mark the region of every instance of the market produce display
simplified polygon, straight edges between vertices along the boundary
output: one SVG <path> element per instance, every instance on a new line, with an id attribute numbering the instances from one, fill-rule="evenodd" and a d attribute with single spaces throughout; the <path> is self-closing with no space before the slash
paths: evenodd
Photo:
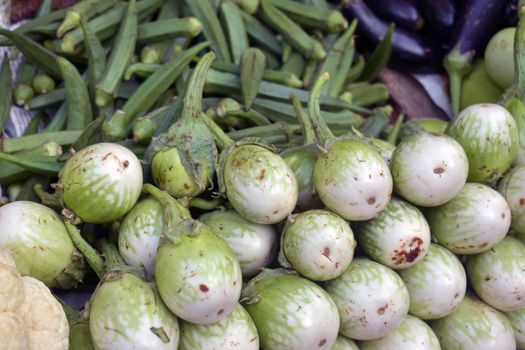
<path id="1" fill-rule="evenodd" d="M 12 30 L 0 28 L 0 46 L 6 48 L 0 67 L 0 350 L 70 349 L 305 350 L 468 349 L 525 350 L 525 1 L 321 0 L 81 0 L 64 9 L 44 0 L 31 19 Z M 34 115 L 21 136 L 12 132 L 14 105 L 25 108 Z M 423 82 L 427 73 L 445 84 Z M 12 69 L 9 62 L 22 58 L 20 69 Z M 450 91 L 450 102 L 435 97 Z"/>

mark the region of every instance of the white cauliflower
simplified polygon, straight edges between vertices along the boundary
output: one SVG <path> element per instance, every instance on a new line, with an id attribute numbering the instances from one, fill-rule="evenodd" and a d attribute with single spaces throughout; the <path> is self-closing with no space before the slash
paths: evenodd
<path id="1" fill-rule="evenodd" d="M 14 261 L 6 249 L 0 247 L 0 298 L 0 349 L 5 350 L 67 350 L 69 345 L 69 328 L 66 316 L 59 302 L 55 299 L 46 285 L 37 279 L 28 276 L 22 277 L 16 268 Z"/>

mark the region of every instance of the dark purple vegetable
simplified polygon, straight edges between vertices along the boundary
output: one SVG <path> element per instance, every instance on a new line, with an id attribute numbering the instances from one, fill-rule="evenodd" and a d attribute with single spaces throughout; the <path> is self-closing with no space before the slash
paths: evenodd
<path id="1" fill-rule="evenodd" d="M 517 24 L 518 18 L 518 0 L 509 0 L 504 9 L 503 22 L 500 24 L 504 27 L 510 26 L 514 26 Z"/>
<path id="2" fill-rule="evenodd" d="M 367 5 L 377 14 L 385 20 L 389 22 L 394 22 L 397 26 L 411 31 L 415 31 L 419 30 L 423 27 L 424 21 L 417 8 L 414 0 L 366 0 Z"/>
<path id="3" fill-rule="evenodd" d="M 420 11 L 424 16 L 428 26 L 440 36 L 446 35 L 452 32 L 457 16 L 456 6 L 453 0 L 419 0 L 418 3 Z"/>
<path id="4" fill-rule="evenodd" d="M 452 112 L 454 116 L 459 112 L 459 108 L 462 77 L 469 71 L 473 58 L 478 50 L 483 50 L 490 38 L 494 33 L 502 14 L 504 7 L 508 0 L 464 0 L 461 15 L 455 25 L 450 47 L 452 47 L 452 51 L 446 56 L 444 64 L 450 79 L 450 86 L 452 105 Z"/>
<path id="5" fill-rule="evenodd" d="M 395 58 L 417 62 L 426 62 L 442 58 L 442 49 L 431 41 L 419 35 L 397 27 L 392 34 L 392 44 L 393 54 Z M 359 34 L 366 38 L 372 45 L 376 45 L 384 36 L 388 29 L 388 23 L 380 18 L 365 4 L 363 0 L 348 0 L 344 2 L 343 9 L 344 14 L 350 19 L 358 18 L 359 24 L 357 30 Z"/>

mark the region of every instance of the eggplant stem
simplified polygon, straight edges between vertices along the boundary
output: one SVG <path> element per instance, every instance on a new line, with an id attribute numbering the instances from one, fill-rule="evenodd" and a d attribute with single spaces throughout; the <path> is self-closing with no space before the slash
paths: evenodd
<path id="1" fill-rule="evenodd" d="M 103 277 L 106 271 L 104 261 L 102 257 L 99 254 L 90 244 L 85 241 L 77 227 L 67 220 L 64 220 L 65 225 L 68 233 L 75 246 L 83 255 L 88 263 L 92 268 L 100 279 Z"/>
<path id="2" fill-rule="evenodd" d="M 462 78 L 471 70 L 471 61 L 475 52 L 468 52 L 461 54 L 458 48 L 454 48 L 446 57 L 444 62 L 444 66 L 448 73 L 450 82 L 450 93 L 453 117 L 459 113 L 460 109 Z"/>
<path id="3" fill-rule="evenodd" d="M 396 145 L 399 134 L 404 120 L 404 116 L 403 114 L 399 114 L 394 125 L 394 126 L 389 133 L 387 138 L 387 142 L 392 143 L 390 144 Z"/>
<path id="4" fill-rule="evenodd" d="M 205 210 L 215 210 L 222 202 L 222 197 L 218 197 L 210 200 L 206 200 L 201 198 L 192 198 L 189 202 L 189 206 L 191 207 L 200 209 Z"/>
<path id="5" fill-rule="evenodd" d="M 106 271 L 119 267 L 126 266 L 126 264 L 115 245 L 111 244 L 107 240 L 103 239 L 99 241 L 99 246 L 101 251 L 104 258 Z"/>
<path id="6" fill-rule="evenodd" d="M 201 112 L 200 116 L 201 120 L 205 123 L 212 133 L 217 144 L 220 149 L 223 150 L 231 146 L 235 143 L 215 122 L 215 121 L 206 114 Z"/>
<path id="7" fill-rule="evenodd" d="M 330 78 L 329 73 L 323 71 L 316 80 L 311 90 L 308 101 L 308 109 L 311 120 L 315 133 L 320 144 L 323 145 L 329 140 L 334 138 L 334 135 L 323 118 L 321 114 L 319 101 L 321 92 L 324 85 Z"/>
<path id="8" fill-rule="evenodd" d="M 297 117 L 300 123 L 302 129 L 303 141 L 303 145 L 317 144 L 316 136 L 310 118 L 304 109 L 299 98 L 295 95 L 291 95 L 290 98 L 294 107 Z"/>

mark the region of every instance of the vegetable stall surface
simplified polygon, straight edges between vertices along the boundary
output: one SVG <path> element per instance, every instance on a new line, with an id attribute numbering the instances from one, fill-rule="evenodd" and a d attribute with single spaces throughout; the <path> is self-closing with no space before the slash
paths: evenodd
<path id="1" fill-rule="evenodd" d="M 0 284 L 0 348 L 29 349 L 233 349 L 296 350 L 333 349 L 512 349 L 524 347 L 525 311 L 524 245 L 525 55 L 525 11 L 517 4 L 494 0 L 451 1 L 403 0 L 387 1 L 263 0 L 179 1 L 157 0 L 82 0 L 68 8 L 53 11 L 51 0 L 44 0 L 35 18 L 14 30 L 0 29 L 0 45 L 9 48 L 0 70 L 0 154 L 0 273 L 8 283 Z M 21 106 L 36 116 L 15 135 L 9 110 Z M 450 114 L 444 93 L 449 72 L 454 115 Z M 7 63 L 23 54 L 23 65 L 19 71 Z M 33 300 L 27 283 L 43 292 Z"/>

